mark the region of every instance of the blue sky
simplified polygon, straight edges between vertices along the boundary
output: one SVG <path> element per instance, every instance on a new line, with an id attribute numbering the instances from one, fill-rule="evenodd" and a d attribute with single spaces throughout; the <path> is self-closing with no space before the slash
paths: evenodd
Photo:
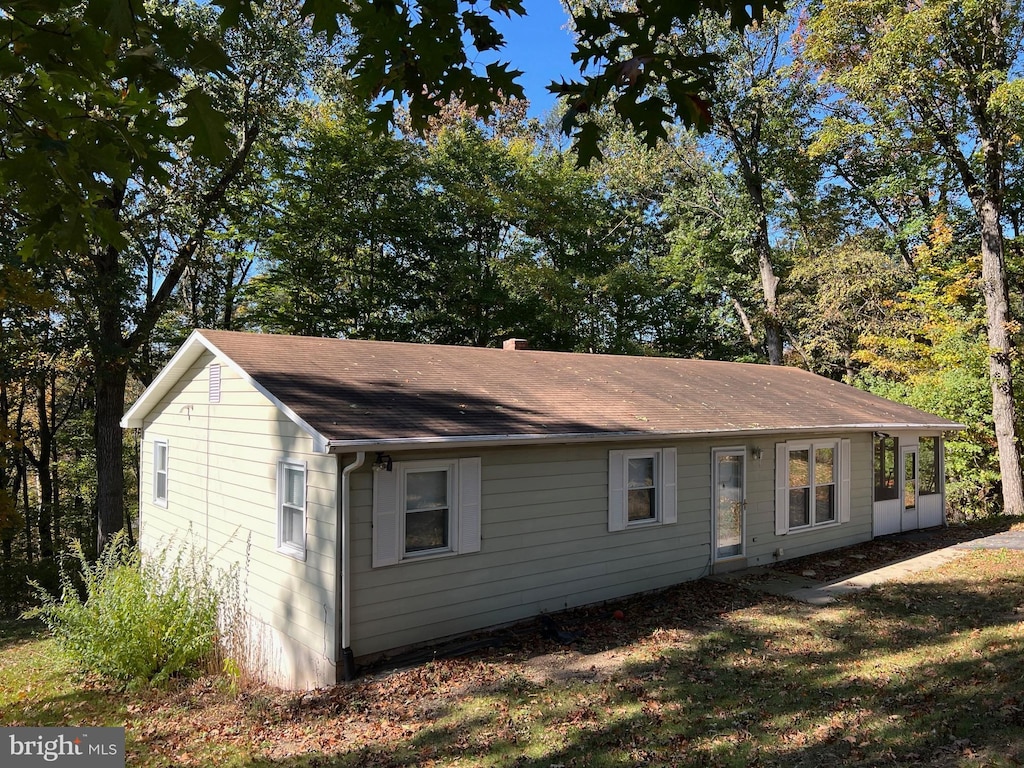
<path id="1" fill-rule="evenodd" d="M 525 72 L 519 79 L 531 104 L 530 115 L 539 117 L 548 111 L 555 102 L 554 96 L 546 91 L 546 87 L 552 80 L 569 79 L 579 75 L 579 69 L 571 62 L 571 53 L 574 47 L 571 34 L 564 27 L 568 18 L 559 0 L 523 0 L 528 15 L 507 20 L 502 16 L 498 16 L 498 29 L 506 36 L 506 46 L 496 59 L 509 62 L 513 68 Z"/>

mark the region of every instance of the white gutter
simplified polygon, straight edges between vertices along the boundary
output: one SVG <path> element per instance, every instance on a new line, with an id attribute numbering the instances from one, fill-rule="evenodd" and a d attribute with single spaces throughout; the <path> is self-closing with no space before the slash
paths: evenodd
<path id="1" fill-rule="evenodd" d="M 767 437 L 775 435 L 843 432 L 933 432 L 959 431 L 967 428 L 962 424 L 946 422 L 941 424 L 914 423 L 840 424 L 782 428 L 758 428 L 707 430 L 687 432 L 610 432 L 549 434 L 495 435 L 372 439 L 360 440 L 327 440 L 326 451 L 337 453 L 356 450 L 368 452 L 400 448 L 406 450 L 526 445 L 548 443 L 638 442 L 645 441 L 708 438 Z"/>
<path id="2" fill-rule="evenodd" d="M 342 667 L 343 679 L 347 681 L 353 680 L 356 674 L 354 656 L 351 646 L 351 579 L 350 524 L 351 505 L 350 496 L 350 474 L 364 464 L 365 452 L 358 450 L 354 461 L 342 469 L 341 477 L 338 552 L 336 560 L 338 564 L 338 577 L 337 592 L 341 607 L 341 640 L 339 658 L 335 661 Z"/>

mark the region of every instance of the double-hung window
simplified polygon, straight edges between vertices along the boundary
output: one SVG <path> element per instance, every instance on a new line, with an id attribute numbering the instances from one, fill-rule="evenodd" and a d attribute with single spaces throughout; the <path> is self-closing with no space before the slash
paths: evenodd
<path id="1" fill-rule="evenodd" d="M 609 531 L 617 531 L 654 525 L 674 523 L 677 517 L 676 480 L 676 448 L 669 447 L 657 449 L 615 450 L 609 452 L 609 510 L 608 525 Z"/>
<path id="2" fill-rule="evenodd" d="M 451 532 L 452 517 L 451 512 L 451 487 L 453 468 L 447 465 L 405 470 L 405 490 L 403 502 L 404 550 L 407 557 L 422 553 L 433 553 L 450 551 L 452 537 Z"/>
<path id="3" fill-rule="evenodd" d="M 278 462 L 277 482 L 278 492 L 277 548 L 280 552 L 299 559 L 305 559 L 306 549 L 306 467 L 304 462 L 283 459 Z"/>
<path id="4" fill-rule="evenodd" d="M 849 462 L 850 440 L 815 440 L 817 441 L 778 443 L 776 454 L 776 533 L 780 535 L 845 522 L 849 520 Z"/>
<path id="5" fill-rule="evenodd" d="M 458 459 L 393 462 L 390 469 L 381 468 L 374 473 L 373 524 L 373 567 L 378 567 L 479 551 L 481 546 L 480 519 L 481 463 L 479 457 Z"/>
<path id="6" fill-rule="evenodd" d="M 169 455 L 168 442 L 164 439 L 155 439 L 153 443 L 153 502 L 159 506 L 166 507 L 168 503 L 168 477 Z"/>

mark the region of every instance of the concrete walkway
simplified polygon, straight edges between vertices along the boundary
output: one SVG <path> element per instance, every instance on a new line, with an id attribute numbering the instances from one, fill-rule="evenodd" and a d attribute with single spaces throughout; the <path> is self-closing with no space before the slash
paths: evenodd
<path id="1" fill-rule="evenodd" d="M 711 578 L 770 594 L 783 596 L 813 605 L 826 605 L 834 601 L 839 596 L 863 590 L 877 584 L 901 579 L 913 574 L 938 567 L 972 550 L 1014 549 L 1024 551 L 1024 531 L 1007 531 L 946 547 L 835 582 L 827 583 L 765 567 L 760 567 Z"/>

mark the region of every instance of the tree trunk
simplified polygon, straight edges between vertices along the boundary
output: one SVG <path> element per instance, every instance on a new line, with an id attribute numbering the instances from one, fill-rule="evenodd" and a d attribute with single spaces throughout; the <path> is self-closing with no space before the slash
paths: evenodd
<path id="1" fill-rule="evenodd" d="M 96 452 L 97 478 L 97 552 L 101 554 L 113 536 L 124 527 L 124 505 L 123 432 L 120 425 L 125 396 L 127 377 L 127 364 L 123 361 L 97 360 L 95 375 L 95 398 L 94 433 Z"/>
<path id="2" fill-rule="evenodd" d="M 771 261 L 770 248 L 758 247 L 758 259 L 760 279 L 764 301 L 765 351 L 770 365 L 780 366 L 784 364 L 783 338 L 781 318 L 778 305 L 777 292 L 779 278 L 775 275 Z"/>
<path id="3" fill-rule="evenodd" d="M 40 379 L 36 395 L 37 423 L 39 434 L 39 449 L 36 467 L 39 498 L 37 527 L 39 536 L 39 557 L 48 559 L 52 558 L 54 553 L 52 524 L 53 520 L 54 494 L 50 462 L 53 451 L 53 420 L 48 408 L 48 386 L 49 374 L 44 372 Z"/>
<path id="4" fill-rule="evenodd" d="M 25 558 L 30 566 L 34 561 L 34 554 L 32 530 L 31 510 L 28 473 L 28 460 L 22 455 L 16 462 L 18 486 L 22 495 L 22 505 L 24 510 Z"/>
<path id="5" fill-rule="evenodd" d="M 52 506 L 53 538 L 59 548 L 61 537 L 61 510 L 59 446 L 55 438 L 51 446 L 52 453 L 50 462 L 51 470 Z M 54 412 L 56 412 L 56 388 L 55 377 L 52 381 L 52 397 L 51 402 Z"/>
<path id="6" fill-rule="evenodd" d="M 783 325 L 777 297 L 779 281 L 772 264 L 772 249 L 769 231 L 768 214 L 764 196 L 764 180 L 759 163 L 760 135 L 759 121 L 752 127 L 749 136 L 744 137 L 729 117 L 725 116 L 723 120 L 725 129 L 735 151 L 742 180 L 757 217 L 757 230 L 753 234 L 753 246 L 758 262 L 759 279 L 764 303 L 764 337 L 765 353 L 771 365 L 784 365 Z"/>
<path id="7" fill-rule="evenodd" d="M 758 347 L 757 340 L 754 334 L 753 327 L 745 310 L 739 301 L 734 297 L 730 297 L 734 310 L 740 320 L 746 339 L 756 353 Z"/>
<path id="8" fill-rule="evenodd" d="M 1005 277 L 1006 273 L 998 204 L 991 199 L 985 199 L 979 207 L 982 251 L 982 287 L 985 300 L 989 355 L 989 371 L 992 393 L 992 412 L 996 437 L 1001 478 L 1004 513 L 1016 516 L 1024 514 L 1024 485 L 1021 472 L 1019 447 L 1016 438 L 1016 417 L 1012 377 L 1013 344 L 1008 328 L 1010 321 L 1008 295 Z"/>

